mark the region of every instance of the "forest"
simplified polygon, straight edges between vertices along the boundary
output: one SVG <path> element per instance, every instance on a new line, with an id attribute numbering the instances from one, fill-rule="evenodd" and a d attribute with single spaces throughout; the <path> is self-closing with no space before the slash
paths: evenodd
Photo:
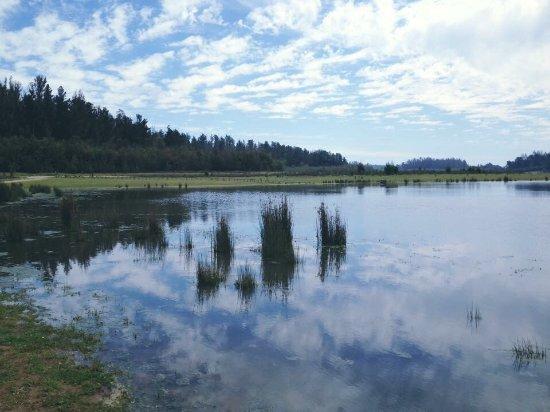
<path id="1" fill-rule="evenodd" d="M 536 151 L 529 155 L 523 155 L 516 158 L 515 160 L 507 162 L 506 169 L 512 171 L 518 172 L 541 171 L 545 172 L 550 171 L 550 153 L 547 153 L 539 151 Z"/>
<path id="2" fill-rule="evenodd" d="M 44 76 L 37 76 L 26 89 L 18 82 L 11 79 L 0 82 L 0 172 L 67 172 L 71 173 L 110 172 L 197 171 L 254 171 L 281 170 L 286 167 L 309 166 L 339 166 L 348 164 L 343 155 L 321 150 L 310 151 L 302 148 L 271 142 L 258 143 L 253 140 L 236 140 L 230 136 L 202 135 L 196 137 L 169 127 L 164 130 L 153 130 L 139 113 L 133 119 L 120 110 L 114 115 L 106 108 L 95 105 L 87 100 L 80 91 L 69 97 L 62 86 L 54 93 Z"/>

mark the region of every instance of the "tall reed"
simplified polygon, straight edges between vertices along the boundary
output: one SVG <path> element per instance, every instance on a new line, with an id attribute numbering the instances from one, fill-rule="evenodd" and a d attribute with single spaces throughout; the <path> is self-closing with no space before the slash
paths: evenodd
<path id="1" fill-rule="evenodd" d="M 66 195 L 61 198 L 59 204 L 62 222 L 65 226 L 69 226 L 77 212 L 76 201 L 72 195 Z"/>
<path id="2" fill-rule="evenodd" d="M 270 202 L 263 205 L 261 213 L 260 229 L 261 243 L 262 241 L 261 249 L 262 259 L 272 261 L 296 262 L 296 257 L 293 246 L 293 236 L 292 231 L 293 225 L 291 212 L 286 198 L 283 198 L 280 203 L 274 204 Z"/>
<path id="3" fill-rule="evenodd" d="M 318 246 L 327 247 L 346 247 L 347 233 L 345 222 L 344 224 L 337 209 L 332 215 L 323 202 L 320 206 L 318 209 L 318 223 L 317 238 Z"/>

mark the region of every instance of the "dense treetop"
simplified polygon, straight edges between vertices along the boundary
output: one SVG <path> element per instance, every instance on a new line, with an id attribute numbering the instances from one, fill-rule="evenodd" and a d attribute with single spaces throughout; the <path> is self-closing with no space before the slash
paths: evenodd
<path id="1" fill-rule="evenodd" d="M 529 171 L 550 171 L 550 153 L 547 153 L 539 151 L 536 151 L 529 155 L 525 154 L 519 157 L 512 161 L 508 161 L 506 167 L 508 170 L 520 172 Z"/>
<path id="2" fill-rule="evenodd" d="M 70 172 L 115 171 L 125 172 L 140 171 L 229 170 L 278 170 L 284 167 L 303 166 L 338 166 L 347 164 L 346 159 L 340 155 L 321 150 L 312 151 L 274 142 L 257 143 L 252 140 L 235 140 L 231 136 L 201 135 L 196 137 L 169 127 L 165 130 L 153 130 L 139 113 L 133 120 L 121 110 L 114 115 L 104 107 L 97 106 L 86 100 L 81 91 L 69 98 L 62 86 L 54 93 L 43 76 L 37 76 L 25 91 L 19 82 L 9 79 L 0 84 L 0 144 L 3 149 L 0 153 L 0 168 L 5 171 L 12 170 L 32 172 L 64 171 Z"/>

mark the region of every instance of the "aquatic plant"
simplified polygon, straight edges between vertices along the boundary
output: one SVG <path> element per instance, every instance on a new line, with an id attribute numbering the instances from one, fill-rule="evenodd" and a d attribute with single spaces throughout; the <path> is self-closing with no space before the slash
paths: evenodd
<path id="1" fill-rule="evenodd" d="M 283 198 L 280 203 L 274 204 L 270 202 L 263 205 L 261 213 L 260 230 L 262 260 L 277 261 L 291 263 L 297 261 L 293 247 L 292 222 L 291 212 L 286 198 Z"/>
<path id="2" fill-rule="evenodd" d="M 46 185 L 38 184 L 33 184 L 29 186 L 29 193 L 34 194 L 39 193 L 50 194 L 51 192 L 51 187 Z"/>
<path id="3" fill-rule="evenodd" d="M 229 255 L 233 254 L 234 248 L 234 244 L 233 239 L 228 222 L 225 216 L 222 216 L 217 222 L 216 226 L 213 231 L 212 242 L 212 246 L 213 252 L 217 255 Z"/>
<path id="4" fill-rule="evenodd" d="M 246 265 L 240 268 L 238 277 L 235 282 L 234 285 L 238 292 L 240 299 L 246 303 L 250 301 L 257 287 L 257 283 L 253 272 L 250 266 Z"/>
<path id="5" fill-rule="evenodd" d="M 200 259 L 197 263 L 196 277 L 197 275 L 197 297 L 200 303 L 207 299 L 213 297 L 217 292 L 221 284 L 225 282 L 227 278 L 226 274 L 221 271 L 215 262 L 208 262 Z"/>
<path id="6" fill-rule="evenodd" d="M 69 226 L 75 215 L 77 211 L 76 202 L 75 198 L 71 195 L 66 195 L 61 198 L 59 205 L 60 210 L 61 216 L 62 221 L 65 226 Z"/>
<path id="7" fill-rule="evenodd" d="M 318 223 L 317 238 L 318 246 L 325 247 L 346 247 L 347 233 L 345 222 L 344 224 L 337 209 L 332 216 L 323 202 L 320 206 L 318 209 Z"/>

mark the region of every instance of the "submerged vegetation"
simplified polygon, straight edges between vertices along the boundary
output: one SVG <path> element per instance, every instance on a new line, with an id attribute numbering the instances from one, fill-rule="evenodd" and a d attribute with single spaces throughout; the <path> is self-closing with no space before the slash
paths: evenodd
<path id="1" fill-rule="evenodd" d="M 90 358 L 100 342 L 98 337 L 78 330 L 73 325 L 58 327 L 50 326 L 40 319 L 37 309 L 32 306 L 23 293 L 14 294 L 0 291 L 0 410 L 100 410 L 123 409 L 127 402 L 127 396 L 115 397 L 115 376 L 102 365 Z M 72 353 L 81 353 L 91 359 L 85 364 L 78 364 Z"/>
<path id="2" fill-rule="evenodd" d="M 318 230 L 317 234 L 318 246 L 325 247 L 346 247 L 347 232 L 345 223 L 341 219 L 338 209 L 332 215 L 323 202 L 321 204 L 317 211 L 319 220 L 318 225 Z"/>

